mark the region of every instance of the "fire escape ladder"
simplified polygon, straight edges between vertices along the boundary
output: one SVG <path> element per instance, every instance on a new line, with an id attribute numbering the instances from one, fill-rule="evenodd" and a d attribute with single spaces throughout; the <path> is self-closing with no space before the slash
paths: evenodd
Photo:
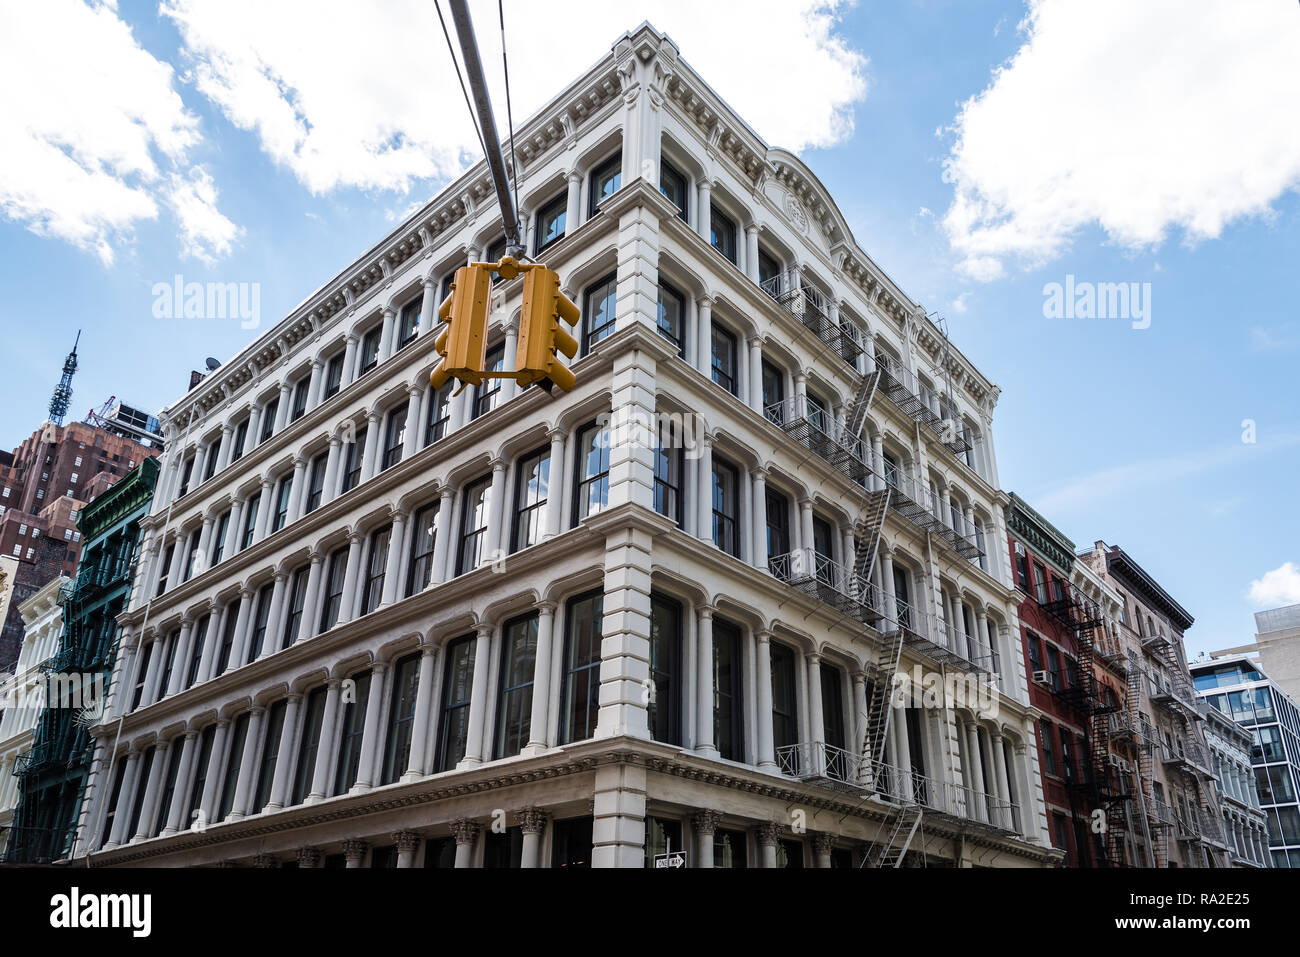
<path id="1" fill-rule="evenodd" d="M 877 868 L 900 868 L 923 818 L 923 809 L 918 805 L 910 804 L 899 808 L 889 823 L 890 829 L 888 838 L 880 846 L 872 865 Z"/>

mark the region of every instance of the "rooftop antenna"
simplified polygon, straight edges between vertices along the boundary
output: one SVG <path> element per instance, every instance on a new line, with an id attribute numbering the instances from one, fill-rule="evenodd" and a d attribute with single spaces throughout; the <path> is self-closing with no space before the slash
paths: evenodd
<path id="1" fill-rule="evenodd" d="M 48 408 L 50 421 L 57 426 L 62 426 L 70 405 L 72 395 L 71 380 L 78 368 L 77 357 L 77 347 L 81 330 L 78 330 L 73 349 L 66 358 L 63 367 L 62 376 L 59 384 L 53 392 Z"/>

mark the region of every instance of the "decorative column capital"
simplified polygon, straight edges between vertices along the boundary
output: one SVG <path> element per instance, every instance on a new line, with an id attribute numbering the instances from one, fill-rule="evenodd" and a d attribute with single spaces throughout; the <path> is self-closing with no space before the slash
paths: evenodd
<path id="1" fill-rule="evenodd" d="M 704 809 L 697 812 L 691 820 L 696 831 L 703 835 L 713 835 L 721 821 L 721 812 L 713 809 Z"/>
<path id="2" fill-rule="evenodd" d="M 396 848 L 399 853 L 410 853 L 415 851 L 419 844 L 420 836 L 417 832 L 409 830 L 401 830 L 393 834 L 393 838 Z"/>
<path id="3" fill-rule="evenodd" d="M 343 842 L 343 853 L 349 862 L 355 861 L 359 862 L 363 858 L 369 847 L 366 841 L 359 839 L 348 839 Z"/>
<path id="4" fill-rule="evenodd" d="M 481 829 L 479 824 L 471 819 L 463 818 L 452 822 L 451 831 L 458 845 L 473 844 L 476 840 Z"/>
<path id="5" fill-rule="evenodd" d="M 306 847 L 298 849 L 297 858 L 300 868 L 312 869 L 320 866 L 321 853 L 315 848 Z"/>
<path id="6" fill-rule="evenodd" d="M 274 868 L 279 867 L 279 860 L 273 855 L 264 853 L 256 855 L 253 860 L 253 866 L 256 868 Z"/>
<path id="7" fill-rule="evenodd" d="M 833 849 L 834 843 L 834 836 L 827 833 L 818 833 L 813 836 L 814 850 L 817 855 L 829 855 Z"/>
<path id="8" fill-rule="evenodd" d="M 759 844 L 763 846 L 775 846 L 779 843 L 780 830 L 780 826 L 774 823 L 766 823 L 758 825 L 757 836 Z"/>
<path id="9" fill-rule="evenodd" d="M 519 824 L 524 834 L 542 834 L 550 817 L 547 812 L 534 807 L 530 807 L 519 812 Z"/>

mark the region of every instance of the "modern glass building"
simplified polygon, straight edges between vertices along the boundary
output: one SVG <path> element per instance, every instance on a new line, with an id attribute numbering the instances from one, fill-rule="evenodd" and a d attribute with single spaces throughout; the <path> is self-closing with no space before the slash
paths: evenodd
<path id="1" fill-rule="evenodd" d="M 1253 736 L 1252 761 L 1260 803 L 1266 814 L 1272 865 L 1278 868 L 1300 868 L 1300 804 L 1297 799 L 1297 786 L 1300 782 L 1300 709 L 1262 670 L 1257 661 L 1245 655 L 1229 655 L 1208 661 L 1193 663 L 1190 667 L 1198 694 L 1214 707 L 1249 729 Z"/>

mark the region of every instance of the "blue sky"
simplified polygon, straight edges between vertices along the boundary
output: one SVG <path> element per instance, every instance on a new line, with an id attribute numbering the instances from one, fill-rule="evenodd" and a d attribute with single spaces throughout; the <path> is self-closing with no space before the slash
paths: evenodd
<path id="1" fill-rule="evenodd" d="M 1125 546 L 1198 620 L 1187 639 L 1191 651 L 1240 644 L 1253 634 L 1252 610 L 1300 599 L 1300 519 L 1292 502 L 1300 452 L 1295 366 L 1300 356 L 1300 195 L 1299 66 L 1300 12 L 1293 3 L 1088 0 L 783 3 L 741 21 L 700 4 L 656 0 L 629 14 L 598 4 L 554 4 L 526 45 L 518 24 L 533 6 L 505 3 L 517 118 L 532 112 L 644 17 L 674 37 L 686 59 L 772 144 L 798 149 L 838 201 L 858 241 L 909 294 L 945 317 L 954 343 L 1003 390 L 994 423 L 1001 478 L 1083 547 L 1098 538 Z M 25 92 L 0 111 L 0 267 L 8 402 L 0 410 L 0 446 L 13 447 L 39 424 L 72 338 L 83 329 L 72 411 L 78 418 L 113 395 L 154 411 L 174 400 L 207 355 L 225 360 L 258 333 L 233 320 L 155 319 L 152 286 L 173 279 L 258 283 L 263 325 L 274 322 L 473 159 L 472 131 L 429 3 L 401 0 L 361 22 L 319 3 L 315 19 L 253 0 L 93 3 L 53 0 L 0 14 L 0 85 Z M 1127 318 L 1045 318 L 1044 284 L 1076 282 L 1150 284 L 1150 327 L 1136 330 Z M 497 64 L 495 4 L 472 4 L 489 71 Z M 1243 442 L 1243 420 L 1254 422 L 1255 442 Z M 67 56 L 47 55 L 56 35 Z"/>

